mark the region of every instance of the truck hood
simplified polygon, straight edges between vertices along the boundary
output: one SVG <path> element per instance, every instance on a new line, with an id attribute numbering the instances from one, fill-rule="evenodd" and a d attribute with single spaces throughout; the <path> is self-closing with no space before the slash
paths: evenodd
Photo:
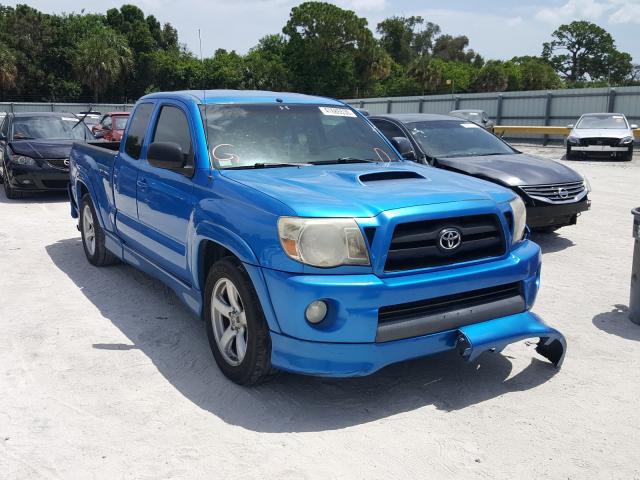
<path id="1" fill-rule="evenodd" d="M 580 138 L 591 138 L 595 137 L 614 138 L 621 138 L 633 135 L 633 132 L 629 129 L 574 129 L 570 131 L 570 136 L 574 136 Z"/>
<path id="2" fill-rule="evenodd" d="M 535 185 L 544 184 L 565 183 L 581 181 L 582 177 L 572 169 L 556 161 L 525 154 L 510 154 L 508 155 L 500 155 L 461 157 L 438 159 L 438 163 L 445 167 L 474 176 L 483 177 L 510 186 Z"/>
<path id="3" fill-rule="evenodd" d="M 512 192 L 494 184 L 457 174 L 415 164 L 411 162 L 394 162 L 383 165 L 369 163 L 338 165 L 271 168 L 255 170 L 221 170 L 223 176 L 282 201 L 300 216 L 317 217 L 373 217 L 384 211 L 413 206 L 457 201 L 486 200 L 505 203 L 513 198 Z"/>
<path id="4" fill-rule="evenodd" d="M 74 142 L 78 142 L 78 140 L 45 140 L 31 139 L 29 140 L 14 140 L 9 143 L 11 150 L 17 155 L 22 155 L 37 159 L 47 158 L 52 159 L 69 158 L 71 149 Z"/>

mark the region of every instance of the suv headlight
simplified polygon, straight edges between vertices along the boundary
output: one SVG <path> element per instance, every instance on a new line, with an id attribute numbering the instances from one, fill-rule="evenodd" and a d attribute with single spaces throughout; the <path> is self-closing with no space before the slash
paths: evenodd
<path id="1" fill-rule="evenodd" d="M 634 137 L 632 136 L 627 136 L 620 139 L 619 144 L 624 145 L 628 145 L 634 142 Z"/>
<path id="2" fill-rule="evenodd" d="M 280 217 L 278 221 L 278 231 L 281 245 L 286 254 L 292 259 L 311 266 L 328 268 L 343 265 L 371 265 L 366 244 L 360 229 L 354 219 L 323 219 L 292 217 Z"/>
<path id="3" fill-rule="evenodd" d="M 589 193 L 592 191 L 592 188 L 590 183 L 587 177 L 583 175 L 584 176 L 582 176 L 586 192 Z"/>
<path id="4" fill-rule="evenodd" d="M 11 156 L 11 162 L 18 165 L 28 166 L 35 165 L 36 163 L 34 159 L 30 157 L 19 155 L 15 155 Z"/>
<path id="5" fill-rule="evenodd" d="M 570 135 L 567 139 L 568 143 L 572 144 L 576 144 L 576 145 L 580 143 L 580 138 L 579 138 L 576 136 Z"/>
<path id="6" fill-rule="evenodd" d="M 526 208 L 524 203 L 520 197 L 517 195 L 514 199 L 509 202 L 509 204 L 513 213 L 514 226 L 513 233 L 513 243 L 520 241 L 523 237 L 525 232 L 526 224 Z"/>

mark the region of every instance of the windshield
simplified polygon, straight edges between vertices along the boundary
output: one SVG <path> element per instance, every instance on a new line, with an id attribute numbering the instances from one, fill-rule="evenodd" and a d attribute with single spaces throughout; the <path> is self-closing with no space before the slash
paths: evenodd
<path id="1" fill-rule="evenodd" d="M 128 118 L 128 116 L 113 116 L 114 129 L 117 130 L 123 130 L 125 129 Z"/>
<path id="2" fill-rule="evenodd" d="M 457 157 L 512 154 L 517 152 L 493 135 L 474 123 L 455 120 L 436 120 L 438 121 L 417 122 L 408 124 L 408 128 L 425 153 L 433 158 Z"/>
<path id="3" fill-rule="evenodd" d="M 72 128 L 77 125 L 79 119 L 75 117 L 40 116 L 28 117 L 19 116 L 14 118 L 13 129 L 13 140 L 28 139 L 68 139 L 83 140 L 88 138 L 86 126 L 80 124 L 76 128 Z"/>
<path id="4" fill-rule="evenodd" d="M 623 115 L 590 115 L 588 116 L 583 116 L 579 121 L 575 128 L 580 129 L 627 129 L 628 125 Z"/>
<path id="5" fill-rule="evenodd" d="M 207 129 L 208 146 L 211 157 L 219 168 L 244 168 L 258 165 L 328 163 L 340 160 L 388 162 L 398 160 L 397 156 L 376 131 L 350 108 L 330 106 L 286 104 L 252 105 L 210 105 L 202 107 Z"/>

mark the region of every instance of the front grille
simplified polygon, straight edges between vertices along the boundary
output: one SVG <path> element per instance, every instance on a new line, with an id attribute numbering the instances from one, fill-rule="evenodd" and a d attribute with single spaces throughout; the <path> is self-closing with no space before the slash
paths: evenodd
<path id="1" fill-rule="evenodd" d="M 42 182 L 45 188 L 58 189 L 64 189 L 66 188 L 68 183 L 70 183 L 66 180 L 42 180 Z"/>
<path id="2" fill-rule="evenodd" d="M 503 230 L 497 216 L 493 214 L 480 215 L 440 219 L 398 224 L 395 228 L 385 264 L 385 271 L 399 271 L 448 265 L 462 262 L 503 255 L 505 251 L 505 242 Z M 454 228 L 459 230 L 461 235 L 461 243 L 459 247 L 451 252 L 447 252 L 438 246 L 440 234 L 445 228 Z"/>
<path id="3" fill-rule="evenodd" d="M 580 146 L 590 146 L 594 145 L 601 146 L 619 146 L 620 139 L 618 138 L 596 137 L 591 138 L 584 138 L 580 139 Z"/>
<path id="4" fill-rule="evenodd" d="M 383 307 L 379 308 L 376 342 L 382 342 L 396 340 L 445 331 L 476 323 L 519 313 L 525 311 L 526 305 L 520 282 L 439 297 L 427 300 Z"/>
<path id="5" fill-rule="evenodd" d="M 556 202 L 574 201 L 578 197 L 582 196 L 585 191 L 585 186 L 583 181 L 577 182 L 563 183 L 543 185 L 530 185 L 521 187 L 524 192 L 530 196 L 536 198 L 542 198 L 549 201 Z"/>
<path id="6" fill-rule="evenodd" d="M 45 159 L 46 162 L 51 166 L 55 168 L 66 170 L 68 170 L 69 166 L 69 160 L 68 158 L 66 159 Z"/>

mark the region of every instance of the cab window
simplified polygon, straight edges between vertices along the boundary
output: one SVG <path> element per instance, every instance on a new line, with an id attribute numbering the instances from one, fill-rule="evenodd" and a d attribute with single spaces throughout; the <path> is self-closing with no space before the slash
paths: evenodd
<path id="1" fill-rule="evenodd" d="M 188 120 L 184 112 L 179 108 L 170 105 L 166 105 L 161 107 L 152 140 L 152 142 L 167 142 L 176 144 L 181 148 L 184 160 L 185 173 L 193 171 L 194 162 L 194 154 Z"/>
<path id="2" fill-rule="evenodd" d="M 138 106 L 134 112 L 128 132 L 125 144 L 125 153 L 135 159 L 139 159 L 141 152 L 150 118 L 153 111 L 154 105 L 150 103 L 146 103 Z"/>

